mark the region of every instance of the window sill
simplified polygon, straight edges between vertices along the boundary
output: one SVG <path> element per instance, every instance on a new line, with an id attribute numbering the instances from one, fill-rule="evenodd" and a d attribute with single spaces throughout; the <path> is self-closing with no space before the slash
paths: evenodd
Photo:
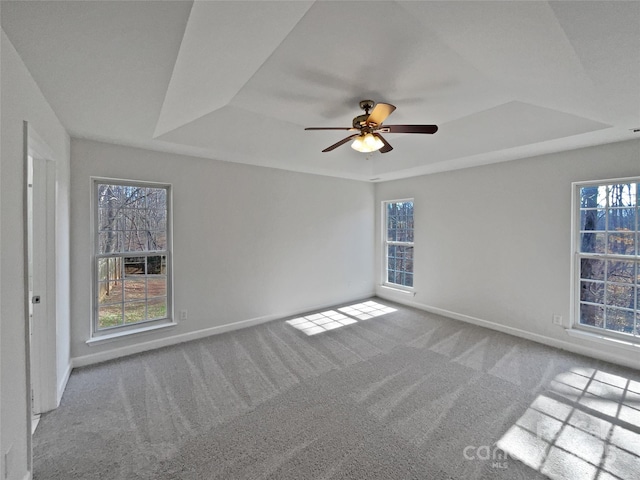
<path id="1" fill-rule="evenodd" d="M 177 323 L 173 321 L 168 321 L 165 323 L 158 323 L 151 325 L 143 326 L 134 329 L 116 332 L 93 337 L 86 341 L 86 344 L 91 346 L 115 341 L 132 335 L 151 332 L 169 327 L 173 327 L 177 325 Z"/>
<path id="2" fill-rule="evenodd" d="M 592 333 L 576 329 L 570 329 L 564 329 L 568 335 L 572 337 L 588 340 L 626 350 L 640 353 L 640 344 L 627 341 L 607 336 L 603 334 Z"/>
<path id="3" fill-rule="evenodd" d="M 395 292 L 410 295 L 415 296 L 415 292 L 412 287 L 411 289 L 407 288 L 403 288 L 398 286 L 385 284 L 380 284 L 380 288 L 381 288 Z"/>

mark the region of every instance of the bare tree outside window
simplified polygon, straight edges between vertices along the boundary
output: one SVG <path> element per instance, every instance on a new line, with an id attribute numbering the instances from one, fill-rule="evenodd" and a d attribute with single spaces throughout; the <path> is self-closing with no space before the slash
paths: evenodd
<path id="1" fill-rule="evenodd" d="M 413 270 L 414 226 L 413 203 L 412 199 L 400 201 L 384 202 L 385 214 L 386 283 L 406 287 L 413 287 Z"/>
<path id="2" fill-rule="evenodd" d="M 110 329 L 156 320 L 167 319 L 169 315 L 168 228 L 168 186 L 110 182 L 97 182 L 95 190 L 97 207 L 96 217 L 96 308 L 95 331 Z"/>
<path id="3" fill-rule="evenodd" d="M 640 328 L 640 309 L 639 212 L 639 185 L 637 181 L 620 183 L 605 183 L 580 187 L 579 192 L 580 211 L 579 242 L 579 324 L 590 327 L 638 337 Z"/>

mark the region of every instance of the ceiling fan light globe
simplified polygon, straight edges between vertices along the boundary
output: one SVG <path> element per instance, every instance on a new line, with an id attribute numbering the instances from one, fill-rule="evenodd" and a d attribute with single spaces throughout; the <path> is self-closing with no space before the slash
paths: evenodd
<path id="1" fill-rule="evenodd" d="M 358 136 L 350 146 L 355 150 L 364 153 L 372 152 L 380 149 L 384 145 L 382 141 L 377 137 L 370 133 Z"/>
<path id="2" fill-rule="evenodd" d="M 364 143 L 364 135 L 359 135 L 361 136 L 356 137 L 351 146 L 354 150 L 361 152 L 364 152 L 366 147 Z"/>
<path id="3" fill-rule="evenodd" d="M 380 138 L 370 133 L 369 133 L 365 135 L 365 140 L 364 140 L 367 146 L 372 150 L 369 151 L 373 151 L 378 150 L 384 146 L 384 144 L 380 139 Z"/>

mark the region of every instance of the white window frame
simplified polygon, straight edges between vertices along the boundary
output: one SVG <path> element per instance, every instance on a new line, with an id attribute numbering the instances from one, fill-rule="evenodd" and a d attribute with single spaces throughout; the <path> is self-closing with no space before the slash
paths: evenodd
<path id="1" fill-rule="evenodd" d="M 636 183 L 640 183 L 640 177 L 628 177 L 611 179 L 577 182 L 572 183 L 572 258 L 571 318 L 570 327 L 567 331 L 570 335 L 613 344 L 617 344 L 622 347 L 631 347 L 635 351 L 640 345 L 640 295 L 636 289 L 640 289 L 640 282 L 636 283 L 635 308 L 635 333 L 626 333 L 588 325 L 580 323 L 581 287 L 581 259 L 586 258 L 605 260 L 619 260 L 636 262 L 635 271 L 636 279 L 640 272 L 640 255 L 638 242 L 640 242 L 638 204 L 640 197 L 640 192 L 636 193 L 636 255 L 622 255 L 610 253 L 581 253 L 581 204 L 580 189 L 584 187 Z M 606 274 L 605 272 L 604 291 L 604 305 L 606 305 Z M 609 234 L 608 225 L 605 225 L 605 233 Z M 609 210 L 608 200 L 604 209 Z"/>
<path id="2" fill-rule="evenodd" d="M 92 277 L 92 293 L 91 338 L 86 342 L 89 344 L 112 340 L 133 334 L 175 325 L 173 307 L 173 279 L 172 256 L 172 185 L 166 183 L 98 177 L 91 177 L 91 227 L 92 249 L 91 273 Z M 138 257 L 161 256 L 166 256 L 166 317 L 106 328 L 98 328 L 99 314 L 98 294 L 99 290 L 98 263 L 98 258 L 115 257 Z M 117 252 L 110 254 L 100 254 L 99 249 L 98 208 L 98 186 L 102 184 L 109 184 L 150 188 L 160 188 L 166 190 L 166 248 L 162 250 L 149 251 Z"/>
<path id="3" fill-rule="evenodd" d="M 411 273 L 413 277 L 413 285 L 409 286 L 393 283 L 388 280 L 389 276 L 388 253 L 389 246 L 410 246 L 414 248 L 414 268 L 415 266 L 415 203 L 414 198 L 406 198 L 402 199 L 386 200 L 381 203 L 382 215 L 382 227 L 381 231 L 382 235 L 382 285 L 386 287 L 407 291 L 413 291 L 415 286 L 415 267 Z M 405 203 L 410 202 L 413 204 L 414 220 L 414 242 L 406 242 L 392 241 L 388 239 L 388 224 L 387 205 L 395 203 Z"/>

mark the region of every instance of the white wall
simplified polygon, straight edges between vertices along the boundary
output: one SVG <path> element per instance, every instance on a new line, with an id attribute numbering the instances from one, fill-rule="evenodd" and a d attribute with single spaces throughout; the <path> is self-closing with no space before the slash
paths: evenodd
<path id="1" fill-rule="evenodd" d="M 59 404 L 71 371 L 70 336 L 70 249 L 70 147 L 67 147 L 66 157 L 56 161 L 56 174 L 55 195 L 56 207 L 55 238 L 56 260 L 56 376 L 57 402 Z"/>
<path id="2" fill-rule="evenodd" d="M 373 184 L 150 151 L 73 138 L 71 148 L 71 190 L 72 312 L 71 353 L 75 365 L 81 365 L 211 332 L 211 328 L 252 320 L 258 321 L 296 313 L 312 308 L 363 298 L 373 294 L 374 204 Z M 91 314 L 91 261 L 90 208 L 91 176 L 164 182 L 173 184 L 174 311 L 188 310 L 188 319 L 177 326 L 105 344 L 89 345 Z"/>
<path id="3" fill-rule="evenodd" d="M 1 45 L 1 167 L 0 212 L 2 227 L 0 234 L 1 251 L 0 258 L 0 281 L 3 287 L 0 293 L 1 357 L 1 418 L 0 453 L 3 460 L 6 452 L 10 450 L 8 462 L 9 479 L 22 479 L 27 475 L 28 457 L 28 444 L 26 398 L 26 368 L 23 255 L 23 121 L 28 121 L 55 154 L 58 201 L 67 202 L 69 158 L 69 138 L 65 131 L 3 31 Z M 68 246 L 68 221 L 63 218 L 69 205 L 58 205 L 56 214 L 60 222 L 56 235 L 59 271 L 58 278 L 62 282 L 55 291 L 60 312 L 68 311 L 68 289 L 63 280 L 68 277 L 68 254 L 64 253 Z M 57 343 L 62 346 L 68 345 L 69 339 L 65 329 L 69 317 L 57 319 Z M 58 371 L 65 370 L 69 364 L 68 349 L 63 348 L 57 353 L 59 362 Z"/>
<path id="4" fill-rule="evenodd" d="M 2 431 L 2 414 L 3 410 L 2 403 L 3 391 L 1 377 L 2 379 L 2 356 L 0 351 L 0 432 Z M 1 284 L 2 286 L 2 277 L 0 274 L 0 348 L 2 345 L 2 308 L 3 300 Z M 2 182 L 2 166 L 3 162 L 2 147 L 2 122 L 0 117 L 0 186 Z M 4 457 L 4 451 L 1 435 L 0 433 L 0 472 L 5 472 Z M 2 197 L 0 193 L 0 253 L 2 250 Z M 2 63 L 0 60 L 0 113 L 2 108 L 2 81 Z M 0 30 L 0 56 L 2 52 L 4 40 L 4 32 Z M 0 20 L 1 22 L 2 6 L 2 2 L 0 2 Z M 1 253 L 0 255 L 0 266 L 1 264 Z"/>
<path id="5" fill-rule="evenodd" d="M 568 326 L 570 308 L 571 214 L 571 183 L 576 181 L 634 176 L 640 175 L 640 141 L 629 141 L 509 162 L 378 184 L 376 189 L 377 223 L 379 229 L 382 200 L 415 197 L 415 296 L 395 292 L 380 286 L 381 233 L 377 235 L 377 293 L 381 296 L 575 351 L 640 367 L 638 355 L 589 341 L 569 337 L 563 328 L 552 324 L 552 314 L 560 314 Z"/>

